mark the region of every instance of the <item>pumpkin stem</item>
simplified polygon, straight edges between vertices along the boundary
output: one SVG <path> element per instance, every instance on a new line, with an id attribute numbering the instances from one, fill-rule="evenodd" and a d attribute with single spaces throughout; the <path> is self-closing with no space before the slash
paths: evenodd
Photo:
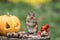
<path id="1" fill-rule="evenodd" d="M 10 16 L 9 12 L 7 12 L 7 16 Z"/>

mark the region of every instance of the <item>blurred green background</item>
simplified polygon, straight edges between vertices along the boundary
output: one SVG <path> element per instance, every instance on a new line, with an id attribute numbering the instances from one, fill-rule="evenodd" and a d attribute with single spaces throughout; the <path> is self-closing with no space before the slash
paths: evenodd
<path id="1" fill-rule="evenodd" d="M 51 40 L 60 40 L 60 0 L 52 0 L 48 2 L 49 1 L 45 2 L 42 1 L 42 3 L 38 2 L 40 3 L 36 3 L 32 5 L 29 4 L 31 3 L 24 3 L 23 1 L 19 2 L 19 0 L 18 1 L 14 0 L 13 1 L 5 0 L 0 0 L 0 15 L 3 15 L 7 13 L 8 12 L 12 15 L 14 15 L 18 17 L 19 19 L 20 17 L 21 25 L 21 30 L 19 31 L 26 31 L 26 22 L 25 24 L 26 20 L 26 17 L 29 11 L 31 11 L 35 12 L 38 24 L 38 27 L 40 31 L 40 27 L 45 24 L 49 24 L 50 26 L 50 32 Z M 34 0 L 36 1 L 38 0 Z M 33 0 L 33 2 L 34 2 L 34 1 Z M 36 5 L 35 6 L 35 4 L 36 4 Z"/>

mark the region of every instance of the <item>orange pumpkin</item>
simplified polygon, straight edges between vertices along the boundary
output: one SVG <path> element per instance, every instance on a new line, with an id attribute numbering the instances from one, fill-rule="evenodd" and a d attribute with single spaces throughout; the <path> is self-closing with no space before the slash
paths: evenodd
<path id="1" fill-rule="evenodd" d="M 0 17 L 0 35 L 7 35 L 7 33 L 15 32 L 19 32 L 20 31 L 20 27 L 21 25 L 19 20 L 16 16 L 8 15 L 3 15 L 1 16 Z"/>

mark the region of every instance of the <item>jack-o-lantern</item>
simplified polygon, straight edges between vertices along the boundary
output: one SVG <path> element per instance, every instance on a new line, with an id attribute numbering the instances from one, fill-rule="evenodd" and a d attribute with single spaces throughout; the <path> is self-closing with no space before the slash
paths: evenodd
<path id="1" fill-rule="evenodd" d="M 20 30 L 20 25 L 21 27 L 20 21 L 16 16 L 8 15 L 3 15 L 1 16 L 0 17 L 0 35 L 7 35 L 7 33 L 15 32 L 19 32 Z"/>

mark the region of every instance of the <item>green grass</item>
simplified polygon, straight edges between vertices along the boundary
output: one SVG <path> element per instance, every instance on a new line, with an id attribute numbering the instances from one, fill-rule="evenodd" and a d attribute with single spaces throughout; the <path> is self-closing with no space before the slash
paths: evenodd
<path id="1" fill-rule="evenodd" d="M 50 32 L 51 40 L 60 40 L 60 35 L 59 37 L 60 33 L 59 31 L 60 29 L 60 14 L 59 14 L 54 11 L 53 10 L 53 6 L 52 8 L 53 4 L 54 3 L 49 3 L 45 4 L 44 8 L 45 6 L 45 8 L 44 12 L 42 7 L 40 8 L 34 8 L 33 6 L 27 5 L 23 3 L 16 4 L 8 3 L 0 3 L 0 15 L 6 14 L 8 11 L 11 15 L 15 15 L 20 19 L 21 23 L 21 30 L 20 31 L 26 31 L 26 26 L 25 21 L 26 23 L 26 17 L 29 11 L 34 11 L 36 15 L 37 20 L 39 29 L 40 29 L 41 26 L 45 24 L 49 24 L 50 26 Z M 40 18 L 41 20 L 40 16 L 43 15 L 44 15 L 45 19 L 42 19 L 42 20 L 44 21 L 40 21 L 39 18 Z M 24 29 L 25 30 L 23 30 L 23 29 Z"/>

